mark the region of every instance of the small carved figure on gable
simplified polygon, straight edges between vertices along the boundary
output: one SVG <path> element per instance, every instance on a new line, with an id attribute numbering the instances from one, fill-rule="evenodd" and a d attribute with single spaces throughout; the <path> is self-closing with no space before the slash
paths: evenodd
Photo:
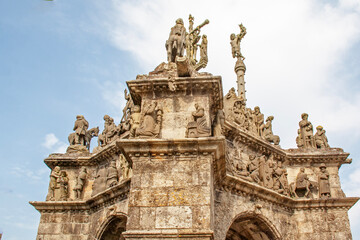
<path id="1" fill-rule="evenodd" d="M 314 136 L 314 139 L 316 147 L 322 149 L 326 149 L 330 148 L 328 142 L 328 140 L 325 134 L 326 132 L 323 128 L 322 126 L 318 126 L 316 127 L 317 131 Z"/>
<path id="2" fill-rule="evenodd" d="M 76 184 L 73 190 L 75 194 L 75 199 L 81 199 L 81 195 L 83 191 L 84 186 L 86 181 L 87 173 L 87 169 L 85 167 L 81 167 L 81 168 L 78 175 L 77 176 L 76 180 Z"/>
<path id="3" fill-rule="evenodd" d="M 224 111 L 221 109 L 219 109 L 216 114 L 213 124 L 213 136 L 223 136 L 224 134 L 224 124 L 225 118 Z"/>
<path id="4" fill-rule="evenodd" d="M 120 162 L 121 174 L 122 175 L 121 178 L 123 180 L 130 178 L 131 178 L 132 174 L 132 169 L 129 162 L 127 160 L 123 154 L 122 153 L 119 157 Z"/>
<path id="5" fill-rule="evenodd" d="M 272 177 L 274 169 L 274 164 L 273 160 L 271 156 L 267 159 L 266 159 L 265 155 L 262 155 L 259 159 L 259 171 L 260 185 L 270 189 L 274 188 L 273 187 L 273 177 Z"/>
<path id="6" fill-rule="evenodd" d="M 135 138 L 136 134 L 136 130 L 138 129 L 140 125 L 141 115 L 140 110 L 141 112 L 140 107 L 139 105 L 135 105 L 131 110 L 130 123 L 130 138 Z"/>
<path id="7" fill-rule="evenodd" d="M 123 114 L 122 118 L 118 127 L 119 129 L 119 134 L 122 134 L 129 131 L 130 129 L 130 125 L 131 109 L 132 109 L 134 105 L 131 95 L 127 93 L 127 91 L 125 88 L 124 92 L 124 96 L 125 100 L 127 100 L 126 104 L 123 110 Z M 120 137 L 122 137 L 121 135 Z"/>
<path id="8" fill-rule="evenodd" d="M 300 130 L 300 138 L 302 142 L 302 143 L 298 145 L 301 145 L 305 148 L 314 148 L 315 146 L 315 144 L 313 136 L 313 126 L 309 120 L 308 122 L 308 115 L 307 113 L 303 113 L 301 116 L 302 120 L 299 122 Z"/>
<path id="9" fill-rule="evenodd" d="M 60 168 L 61 167 L 57 166 L 51 171 L 50 178 L 48 194 L 46 198 L 47 201 L 55 201 L 55 190 L 59 188 L 60 187 L 58 183 L 59 183 L 60 174 L 61 174 Z"/>
<path id="10" fill-rule="evenodd" d="M 115 125 L 114 120 L 114 119 L 107 115 L 105 115 L 104 118 L 105 123 L 104 124 L 104 128 L 103 132 L 99 135 L 98 140 L 99 147 L 100 146 L 105 146 L 109 144 L 113 141 L 118 137 L 118 127 Z"/>
<path id="11" fill-rule="evenodd" d="M 322 198 L 330 198 L 331 196 L 330 189 L 329 174 L 324 163 L 323 162 L 320 166 L 320 172 L 318 176 L 319 180 L 318 179 L 319 185 L 319 197 Z"/>
<path id="12" fill-rule="evenodd" d="M 58 179 L 59 183 L 60 196 L 59 200 L 62 201 L 67 201 L 68 197 L 68 192 L 69 194 L 68 188 L 69 190 L 68 184 L 69 180 L 66 171 L 62 170 L 64 171 L 61 171 L 60 176 Z"/>
<path id="13" fill-rule="evenodd" d="M 205 137 L 210 136 L 212 130 L 208 127 L 204 108 L 202 107 L 197 103 L 195 103 L 195 107 L 196 111 L 192 112 L 193 121 L 188 123 L 187 127 L 186 136 L 187 137 Z"/>
<path id="14" fill-rule="evenodd" d="M 201 68 L 205 68 L 207 66 L 208 60 L 207 45 L 208 43 L 207 36 L 205 35 L 202 36 L 202 41 L 200 45 L 200 58 L 199 62 L 195 65 L 195 70 L 197 71 L 201 69 Z"/>
<path id="15" fill-rule="evenodd" d="M 274 169 L 273 175 L 274 179 L 274 185 L 273 189 L 279 193 L 289 196 L 289 186 L 287 178 L 287 171 L 284 167 L 283 169 L 282 162 L 280 161 L 278 161 Z"/>
<path id="16" fill-rule="evenodd" d="M 273 134 L 272 129 L 272 121 L 274 118 L 273 116 L 269 116 L 266 120 L 266 122 L 264 126 L 263 135 L 264 139 L 271 143 L 274 143 L 274 145 L 279 145 L 280 140 L 279 136 Z"/>
<path id="17" fill-rule="evenodd" d="M 114 186 L 118 184 L 119 177 L 118 175 L 118 171 L 116 167 L 116 161 L 112 160 L 107 170 L 106 187 L 109 188 Z"/>
<path id="18" fill-rule="evenodd" d="M 264 123 L 264 116 L 260 111 L 260 109 L 257 105 L 254 109 L 254 110 L 253 114 L 255 115 L 254 118 L 258 136 L 262 137 L 263 135 L 263 131 L 265 126 Z"/>
<path id="19" fill-rule="evenodd" d="M 250 176 L 253 180 L 255 182 L 259 184 L 260 183 L 259 166 L 259 158 L 254 155 L 249 155 L 249 158 L 250 162 L 248 166 L 247 167 L 250 174 Z"/>
<path id="20" fill-rule="evenodd" d="M 106 189 L 107 171 L 105 168 L 98 168 L 94 177 L 94 181 L 92 187 L 92 192 L 91 196 L 94 196 L 99 193 L 105 190 Z"/>

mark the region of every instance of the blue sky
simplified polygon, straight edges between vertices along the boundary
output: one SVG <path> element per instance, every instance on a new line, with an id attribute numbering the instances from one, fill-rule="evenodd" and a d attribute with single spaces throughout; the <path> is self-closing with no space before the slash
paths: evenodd
<path id="1" fill-rule="evenodd" d="M 273 131 L 281 137 L 281 147 L 293 149 L 301 113 L 308 112 L 313 125 L 322 125 L 326 129 L 330 146 L 341 147 L 353 158 L 353 164 L 342 166 L 340 171 L 343 188 L 348 196 L 360 196 L 360 123 L 360 1 L 350 0 L 334 1 L 286 0 L 264 1 L 210 1 L 184 2 L 162 0 L 150 1 L 102 1 L 56 0 L 52 1 L 32 0 L 0 0 L 0 108 L 2 112 L 0 122 L 3 127 L 3 136 L 0 140 L 0 172 L 0 229 L 4 234 L 4 239 L 35 239 L 40 215 L 27 201 L 44 200 L 47 193 L 49 170 L 42 161 L 49 153 L 65 151 L 67 144 L 67 136 L 71 132 L 76 115 L 83 114 L 89 122 L 91 127 L 103 126 L 102 116 L 107 113 L 119 122 L 124 104 L 123 95 L 125 81 L 135 79 L 137 74 L 147 73 L 166 60 L 165 41 L 176 18 L 182 17 L 185 22 L 189 13 L 195 16 L 195 26 L 207 18 L 211 21 L 202 31 L 208 36 L 209 65 L 204 71 L 223 76 L 224 95 L 230 87 L 235 86 L 236 76 L 233 70 L 235 61 L 231 56 L 229 40 L 230 33 L 239 31 L 237 24 L 243 22 L 249 31 L 242 43 L 242 52 L 246 59 L 247 72 L 245 77 L 248 103 L 250 107 L 259 106 L 266 116 L 274 114 Z M 350 210 L 351 225 L 354 239 L 360 239 L 360 209 L 358 204 Z"/>

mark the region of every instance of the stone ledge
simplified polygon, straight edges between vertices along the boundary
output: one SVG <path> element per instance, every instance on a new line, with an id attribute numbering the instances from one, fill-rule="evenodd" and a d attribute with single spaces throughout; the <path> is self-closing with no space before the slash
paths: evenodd
<path id="1" fill-rule="evenodd" d="M 223 109 L 223 93 L 221 81 L 221 76 L 199 76 L 195 77 L 179 77 L 172 80 L 167 79 L 169 78 L 143 79 L 139 79 L 135 80 L 127 81 L 127 84 L 134 102 L 136 104 L 141 104 L 141 98 L 140 93 L 168 92 L 173 92 L 189 90 L 196 90 L 207 89 L 207 91 L 213 92 L 212 97 L 213 95 L 214 106 L 212 106 L 216 109 Z M 169 86 L 170 82 L 174 87 L 174 91 L 170 90 Z"/>

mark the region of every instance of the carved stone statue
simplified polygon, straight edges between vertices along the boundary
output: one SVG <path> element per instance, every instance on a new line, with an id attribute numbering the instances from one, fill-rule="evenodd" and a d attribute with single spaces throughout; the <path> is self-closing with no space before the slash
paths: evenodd
<path id="1" fill-rule="evenodd" d="M 136 130 L 138 129 L 140 125 L 141 115 L 140 110 L 140 106 L 136 105 L 131 109 L 130 124 L 130 138 L 135 138 L 136 134 Z"/>
<path id="2" fill-rule="evenodd" d="M 107 115 L 105 115 L 104 118 L 105 122 L 104 124 L 104 128 L 103 132 L 99 135 L 98 140 L 99 147 L 100 146 L 105 146 L 110 143 L 117 137 L 118 129 L 114 122 L 114 119 Z"/>
<path id="3" fill-rule="evenodd" d="M 213 135 L 216 136 L 223 136 L 224 134 L 223 130 L 224 128 L 224 124 L 225 118 L 224 111 L 221 109 L 219 109 L 216 114 L 216 116 L 213 123 Z"/>
<path id="4" fill-rule="evenodd" d="M 254 119 L 257 130 L 258 136 L 262 137 L 263 135 L 263 130 L 265 126 L 264 123 L 264 116 L 260 111 L 260 109 L 257 105 L 254 109 Z"/>
<path id="5" fill-rule="evenodd" d="M 59 188 L 60 187 L 58 183 L 59 183 L 59 180 L 61 172 L 60 170 L 61 170 L 59 166 L 55 166 L 50 175 L 50 179 L 49 186 L 48 194 L 46 198 L 47 201 L 55 201 L 55 190 Z"/>
<path id="6" fill-rule="evenodd" d="M 97 194 L 105 190 L 106 189 L 107 171 L 105 168 L 99 168 L 96 173 L 93 184 L 92 188 L 92 192 L 91 196 L 95 196 Z"/>
<path id="7" fill-rule="evenodd" d="M 318 184 L 316 182 L 310 181 L 306 173 L 305 172 L 305 168 L 302 167 L 296 178 L 296 182 L 291 184 L 290 185 L 290 191 L 291 195 L 297 198 L 299 197 L 298 195 L 298 191 L 304 192 L 304 197 L 308 198 L 313 196 L 311 194 L 311 189 L 319 187 L 318 186 Z"/>
<path id="8" fill-rule="evenodd" d="M 68 179 L 66 171 L 62 170 L 60 174 L 60 177 L 58 178 L 59 182 L 60 197 L 60 201 L 67 201 L 68 197 L 68 193 L 69 193 L 68 189 L 68 185 L 69 179 Z"/>
<path id="9" fill-rule="evenodd" d="M 76 179 L 76 184 L 73 190 L 75 194 L 75 199 L 81 199 L 81 195 L 84 187 L 87 175 L 87 169 L 85 167 L 81 167 L 81 168 L 78 175 Z"/>
<path id="10" fill-rule="evenodd" d="M 107 188 L 112 187 L 118 184 L 119 177 L 118 175 L 118 171 L 116 167 L 116 162 L 111 160 L 110 165 L 107 170 L 106 186 Z"/>
<path id="11" fill-rule="evenodd" d="M 171 28 L 171 31 L 169 35 L 169 39 L 166 42 L 165 46 L 167 50 L 167 54 L 168 62 L 175 62 L 176 57 L 182 57 L 185 48 L 185 44 L 186 30 L 184 26 L 183 20 L 180 18 L 176 20 L 176 22 L 175 26 Z"/>
<path id="12" fill-rule="evenodd" d="M 202 41 L 200 47 L 200 58 L 199 62 L 195 65 L 195 70 L 200 70 L 201 68 L 205 68 L 207 65 L 208 61 L 207 46 L 208 43 L 207 36 L 205 35 L 202 36 Z"/>
<path id="13" fill-rule="evenodd" d="M 253 155 L 249 155 L 249 158 L 250 162 L 247 168 L 250 174 L 250 176 L 253 180 L 255 182 L 259 184 L 260 183 L 259 166 L 259 158 Z"/>
<path id="14" fill-rule="evenodd" d="M 127 100 L 126 104 L 123 110 L 123 115 L 119 125 L 119 133 L 122 134 L 129 131 L 130 129 L 130 124 L 131 110 L 134 106 L 134 104 L 131 95 L 127 93 L 127 91 L 125 88 L 124 93 L 125 100 Z"/>
<path id="15" fill-rule="evenodd" d="M 132 170 L 130 166 L 130 163 L 128 162 L 123 154 L 121 154 L 119 158 L 120 160 L 120 166 L 122 174 L 121 179 L 122 177 L 122 180 L 130 178 L 132 174 Z"/>
<path id="16" fill-rule="evenodd" d="M 278 161 L 275 168 L 273 173 L 274 181 L 274 185 L 273 189 L 278 192 L 285 195 L 289 195 L 289 185 L 287 179 L 287 171 L 284 167 L 283 169 L 282 162 L 280 161 Z"/>
<path id="17" fill-rule="evenodd" d="M 232 55 L 234 59 L 236 57 L 242 59 L 240 60 L 244 60 L 245 59 L 241 53 L 240 48 L 240 43 L 242 39 L 243 39 L 247 32 L 246 33 L 246 28 L 241 24 L 239 25 L 240 29 L 240 34 L 236 35 L 233 32 L 230 36 L 230 42 L 232 51 Z"/>
<path id="18" fill-rule="evenodd" d="M 208 126 L 205 114 L 205 111 L 203 107 L 196 103 L 195 106 L 196 111 L 192 112 L 193 121 L 188 123 L 186 135 L 186 137 L 205 137 L 210 136 L 211 130 Z"/>
<path id="19" fill-rule="evenodd" d="M 320 167 L 320 172 L 318 176 L 319 188 L 319 197 L 322 198 L 327 198 L 331 197 L 330 188 L 329 178 L 329 174 L 324 163 L 322 163 Z"/>
<path id="20" fill-rule="evenodd" d="M 162 111 L 161 107 L 157 107 L 157 102 L 155 101 L 156 102 L 145 103 L 144 106 L 143 113 L 142 111 L 143 117 L 140 126 L 136 131 L 136 135 L 140 138 L 149 138 L 158 137 L 160 132 L 161 125 L 162 119 Z"/>
<path id="21" fill-rule="evenodd" d="M 85 138 L 86 132 L 89 126 L 88 121 L 81 115 L 77 115 L 73 130 L 75 131 L 75 144 L 86 146 Z"/>
<path id="22" fill-rule="evenodd" d="M 309 120 L 308 122 L 308 115 L 307 113 L 303 113 L 301 116 L 302 120 L 299 122 L 300 130 L 300 138 L 302 142 L 300 145 L 301 145 L 305 148 L 314 148 L 315 146 L 313 135 L 313 126 Z"/>
<path id="23" fill-rule="evenodd" d="M 314 139 L 316 147 L 322 149 L 326 149 L 330 148 L 328 142 L 328 140 L 325 134 L 326 131 L 324 130 L 322 126 L 318 126 L 316 127 L 317 131 L 314 136 Z"/>
<path id="24" fill-rule="evenodd" d="M 273 134 L 272 129 L 272 121 L 274 118 L 273 116 L 269 116 L 266 120 L 266 122 L 264 126 L 263 135 L 264 139 L 271 143 L 274 143 L 275 145 L 279 145 L 280 140 L 279 136 Z"/>
<path id="25" fill-rule="evenodd" d="M 86 131 L 85 138 L 85 145 L 88 151 L 89 149 L 90 151 L 90 144 L 91 140 L 93 137 L 97 137 L 99 133 L 99 127 L 95 127 L 88 130 Z M 69 133 L 68 139 L 70 146 L 74 146 L 76 145 L 75 141 L 75 137 L 76 133 L 71 133 L 70 135 Z"/>

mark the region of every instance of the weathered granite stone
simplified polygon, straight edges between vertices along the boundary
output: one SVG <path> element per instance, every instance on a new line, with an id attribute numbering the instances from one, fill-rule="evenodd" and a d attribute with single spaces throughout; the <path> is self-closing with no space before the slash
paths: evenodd
<path id="1" fill-rule="evenodd" d="M 174 239 L 191 240 L 253 240 L 352 239 L 347 212 L 360 198 L 346 197 L 342 190 L 339 177 L 339 167 L 352 162 L 341 148 L 329 148 L 323 127 L 319 126 L 314 136 L 307 114 L 303 114 L 299 126 L 296 149 L 282 149 L 279 145 L 280 138 L 272 132 L 273 115 L 265 118 L 259 107 L 246 106 L 244 73 L 246 69 L 240 49 L 240 41 L 246 34 L 246 28 L 240 24 L 240 34 L 231 36 L 232 56 L 238 58 L 234 69 L 237 75 L 238 95 L 233 87 L 223 99 L 222 77 L 198 73 L 198 69 L 207 63 L 207 38 L 204 34 L 200 48 L 200 62 L 196 61 L 197 44 L 200 40 L 200 30 L 208 21 L 194 28 L 194 18 L 190 14 L 188 34 L 181 19 L 177 20 L 166 43 L 168 63 L 162 63 L 148 75 L 138 75 L 137 79 L 126 82 L 130 93 L 125 92 L 126 105 L 119 125 L 108 115 L 104 116 L 104 129 L 99 138 L 99 145 L 91 154 L 87 151 L 86 138 L 88 123 L 81 115 L 75 124 L 74 132 L 69 138 L 70 146 L 67 154 L 52 154 L 44 161 L 51 170 L 48 195 L 45 202 L 30 202 L 41 214 L 37 240 L 72 240 L 76 239 L 123 240 L 169 240 Z"/>

